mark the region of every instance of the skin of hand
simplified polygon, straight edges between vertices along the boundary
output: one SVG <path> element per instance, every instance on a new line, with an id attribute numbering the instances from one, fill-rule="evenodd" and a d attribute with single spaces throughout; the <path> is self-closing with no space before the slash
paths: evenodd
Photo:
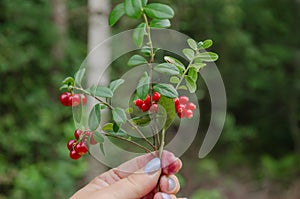
<path id="1" fill-rule="evenodd" d="M 174 175 L 182 168 L 182 162 L 170 152 L 164 151 L 162 155 L 162 160 L 156 158 L 151 154 L 142 155 L 131 160 L 98 176 L 80 190 L 73 195 L 70 199 L 177 199 L 175 194 L 179 191 L 180 187 L 177 177 Z M 155 191 L 159 181 L 160 192 Z M 185 197 L 180 199 L 186 199 Z"/>

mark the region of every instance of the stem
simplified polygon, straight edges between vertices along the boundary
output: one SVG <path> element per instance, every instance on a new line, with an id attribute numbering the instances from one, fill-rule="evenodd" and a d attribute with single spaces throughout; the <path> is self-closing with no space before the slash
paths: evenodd
<path id="1" fill-rule="evenodd" d="M 181 77 L 177 85 L 176 86 L 176 91 L 178 89 L 182 82 L 185 77 L 185 76 L 190 68 L 191 65 L 193 61 L 193 59 L 189 64 L 188 66 Z"/>
<path id="2" fill-rule="evenodd" d="M 154 59 L 155 55 L 152 41 L 151 34 L 151 27 L 149 25 L 148 19 L 145 13 L 143 15 L 145 21 L 147 34 L 148 38 L 149 46 L 151 51 L 150 56 L 151 56 L 150 59 L 150 63 L 153 63 L 154 61 Z"/>
<path id="3" fill-rule="evenodd" d="M 159 158 L 162 159 L 162 155 L 165 143 L 165 128 L 163 128 L 162 131 L 162 135 L 161 144 L 159 150 Z"/>
<path id="4" fill-rule="evenodd" d="M 108 137 L 112 137 L 117 139 L 121 139 L 120 140 L 128 142 L 144 150 L 149 153 L 152 153 L 152 151 L 145 147 L 131 140 L 129 140 L 125 138 L 109 134 L 105 133 L 103 133 L 104 135 Z"/>

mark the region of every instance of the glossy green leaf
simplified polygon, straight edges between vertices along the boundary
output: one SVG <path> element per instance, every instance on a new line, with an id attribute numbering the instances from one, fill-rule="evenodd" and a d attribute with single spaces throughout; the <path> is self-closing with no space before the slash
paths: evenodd
<path id="1" fill-rule="evenodd" d="M 187 76 L 185 77 L 186 83 L 186 85 L 188 89 L 191 93 L 195 93 L 195 92 L 197 89 L 197 84 L 196 83 L 191 77 Z"/>
<path id="2" fill-rule="evenodd" d="M 164 127 L 164 128 L 168 129 L 166 128 L 170 127 L 176 117 L 175 106 L 174 101 L 175 100 L 170 98 L 163 96 L 162 95 L 158 103 L 158 104 L 163 107 L 167 115 L 165 116 L 167 116 L 166 121 Z"/>
<path id="3" fill-rule="evenodd" d="M 99 143 L 104 143 L 105 140 L 104 139 L 103 135 L 99 132 L 95 131 L 97 132 L 94 132 L 94 137 L 93 137 L 96 142 Z"/>
<path id="4" fill-rule="evenodd" d="M 124 3 L 125 11 L 126 15 L 132 18 L 139 18 L 141 16 L 142 10 L 142 1 L 140 0 L 125 0 Z"/>
<path id="5" fill-rule="evenodd" d="M 179 74 L 179 70 L 178 69 L 174 64 L 168 63 L 163 63 L 161 64 L 160 64 L 154 67 L 154 70 L 160 73 L 166 74 L 169 75 L 177 75 Z"/>
<path id="6" fill-rule="evenodd" d="M 142 0 L 142 5 L 143 7 L 147 5 L 148 1 L 149 0 Z"/>
<path id="7" fill-rule="evenodd" d="M 207 62 L 213 62 L 217 60 L 218 60 L 218 55 L 216 53 L 210 52 L 202 52 L 204 53 L 199 53 L 197 56 L 198 59 L 199 57 L 202 61 Z"/>
<path id="8" fill-rule="evenodd" d="M 190 68 L 188 72 L 188 76 L 195 82 L 197 81 L 198 77 L 198 73 L 196 69 L 192 68 Z"/>
<path id="9" fill-rule="evenodd" d="M 121 4 L 116 5 L 112 11 L 111 12 L 109 16 L 109 25 L 112 26 L 125 14 L 125 10 L 124 3 L 119 3 Z"/>
<path id="10" fill-rule="evenodd" d="M 113 96 L 113 92 L 108 88 L 103 86 L 92 86 L 90 89 L 91 93 L 95 96 L 100 97 L 111 98 Z"/>
<path id="11" fill-rule="evenodd" d="M 112 110 L 112 112 L 113 120 L 119 125 L 126 122 L 127 121 L 127 117 L 125 112 L 124 109 L 120 108 L 116 108 Z"/>
<path id="12" fill-rule="evenodd" d="M 186 48 L 187 49 L 183 49 L 182 53 L 183 51 L 183 53 L 190 61 L 194 59 L 195 55 L 195 53 L 192 49 Z"/>
<path id="13" fill-rule="evenodd" d="M 144 37 L 146 33 L 146 24 L 144 23 L 139 24 L 134 30 L 133 33 L 133 40 L 135 44 L 139 47 L 141 47 L 142 46 L 144 41 Z"/>
<path id="14" fill-rule="evenodd" d="M 193 68 L 198 72 L 208 64 L 203 63 L 199 62 L 201 63 L 197 63 L 195 58 L 195 63 L 190 66 L 192 68 Z"/>
<path id="15" fill-rule="evenodd" d="M 118 132 L 120 130 L 120 126 L 116 123 L 114 123 L 113 126 L 113 132 Z"/>
<path id="16" fill-rule="evenodd" d="M 111 82 L 109 86 L 109 89 L 113 92 L 115 92 L 118 88 L 120 86 L 126 81 L 122 79 L 118 79 L 116 80 Z"/>
<path id="17" fill-rule="evenodd" d="M 62 82 L 62 84 L 73 85 L 75 84 L 75 81 L 73 77 L 69 77 L 65 78 Z"/>
<path id="18" fill-rule="evenodd" d="M 100 146 L 100 150 L 105 157 L 104 145 L 105 144 L 101 143 L 98 145 Z"/>
<path id="19" fill-rule="evenodd" d="M 147 62 L 147 61 L 143 56 L 139 55 L 134 55 L 129 59 L 128 64 L 128 66 L 132 66 L 131 67 L 140 65 L 148 63 Z"/>
<path id="20" fill-rule="evenodd" d="M 178 95 L 178 93 L 174 87 L 170 84 L 160 83 L 162 84 L 158 84 L 154 86 L 154 91 L 159 92 L 160 94 L 170 98 L 176 98 Z"/>
<path id="21" fill-rule="evenodd" d="M 201 47 L 205 49 L 206 49 L 212 46 L 213 45 L 213 41 L 211 40 L 206 40 L 203 42 L 202 43 Z"/>
<path id="22" fill-rule="evenodd" d="M 100 104 L 96 104 L 92 109 L 89 115 L 88 122 L 89 130 L 94 131 L 99 127 L 101 120 L 101 111 Z"/>
<path id="23" fill-rule="evenodd" d="M 184 85 L 182 85 L 178 87 L 178 90 L 188 90 L 188 88 Z"/>
<path id="24" fill-rule="evenodd" d="M 150 80 L 147 72 L 146 71 L 139 81 L 137 87 L 137 95 L 140 99 L 144 100 L 148 94 L 149 92 L 149 86 Z"/>
<path id="25" fill-rule="evenodd" d="M 143 46 L 141 49 L 141 54 L 142 52 L 144 56 L 150 57 L 151 54 L 151 50 L 149 46 Z"/>
<path id="26" fill-rule="evenodd" d="M 170 20 L 166 19 L 161 20 L 159 19 L 153 19 L 150 23 L 150 27 L 155 28 L 167 28 L 171 26 L 171 24 Z"/>
<path id="27" fill-rule="evenodd" d="M 78 70 L 74 76 L 75 76 L 75 81 L 77 85 L 81 86 L 82 81 L 85 74 L 86 69 L 84 68 L 80 68 L 82 69 Z"/>
<path id="28" fill-rule="evenodd" d="M 170 79 L 170 82 L 174 84 L 175 84 L 179 83 L 180 79 L 176 76 L 172 76 Z"/>
<path id="29" fill-rule="evenodd" d="M 197 50 L 198 49 L 197 42 L 193 39 L 188 39 L 187 42 L 190 47 L 194 50 Z"/>
<path id="30" fill-rule="evenodd" d="M 113 123 L 105 123 L 107 124 L 103 125 L 102 130 L 106 132 L 113 131 Z"/>
<path id="31" fill-rule="evenodd" d="M 81 122 L 82 112 L 82 103 L 81 103 L 77 106 L 72 108 L 73 114 L 73 118 L 75 122 L 79 123 Z"/>
<path id="32" fill-rule="evenodd" d="M 182 73 L 183 75 L 183 73 L 185 69 L 185 67 L 183 63 L 177 59 L 169 56 L 165 56 L 164 59 L 166 62 L 174 64 L 179 70 L 181 75 Z"/>
<path id="33" fill-rule="evenodd" d="M 155 19 L 169 19 L 174 17 L 174 10 L 169 6 L 164 4 L 158 3 L 151 3 L 144 7 L 144 11 L 148 17 Z"/>

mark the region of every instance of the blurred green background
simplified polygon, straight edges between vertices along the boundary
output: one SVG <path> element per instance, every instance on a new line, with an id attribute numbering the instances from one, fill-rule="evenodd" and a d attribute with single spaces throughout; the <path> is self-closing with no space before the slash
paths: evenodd
<path id="1" fill-rule="evenodd" d="M 187 0 L 156 0 L 171 5 L 175 10 L 176 16 L 172 28 L 184 33 L 197 40 L 213 39 L 215 43 L 212 50 L 221 55 L 217 63 L 225 83 L 228 100 L 228 113 L 224 130 L 221 138 L 211 154 L 204 159 L 196 159 L 200 144 L 195 141 L 183 158 L 184 166 L 180 176 L 182 187 L 181 195 L 189 196 L 193 199 L 253 199 L 300 199 L 300 104 L 300 0 Z M 74 74 L 87 54 L 88 2 L 76 0 L 69 1 L 57 0 L 46 1 L 42 0 L 0 0 L 0 116 L 0 199 L 43 198 L 67 198 L 82 184 L 82 180 L 88 171 L 88 160 L 75 161 L 69 160 L 66 143 L 74 130 L 71 110 L 59 105 L 60 82 L 67 76 Z M 209 122 L 209 114 L 210 99 L 206 96 L 200 100 L 202 120 L 205 125 Z M 133 28 L 135 24 L 124 18 L 111 32 Z M 55 12 L 55 6 L 63 4 L 65 8 L 65 16 Z M 121 1 L 110 1 L 112 7 Z"/>

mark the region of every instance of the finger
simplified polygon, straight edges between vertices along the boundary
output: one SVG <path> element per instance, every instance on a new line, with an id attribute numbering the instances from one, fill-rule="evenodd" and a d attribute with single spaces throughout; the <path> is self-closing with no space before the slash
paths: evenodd
<path id="1" fill-rule="evenodd" d="M 162 155 L 162 163 L 163 173 L 169 175 L 177 173 L 181 168 L 182 167 L 182 163 L 180 159 L 176 157 L 175 156 L 174 154 L 167 151 L 164 151 Z"/>
<path id="2" fill-rule="evenodd" d="M 162 177 L 161 175 L 160 182 L 160 187 L 161 191 L 169 194 L 175 194 L 179 191 L 180 187 L 180 185 L 178 179 L 175 175 L 171 175 L 169 176 L 163 175 Z"/>
<path id="3" fill-rule="evenodd" d="M 120 180 L 111 185 L 100 190 L 93 196 L 96 198 L 103 198 L 103 193 L 109 199 L 127 199 L 140 198 L 146 195 L 154 189 L 157 183 L 161 173 L 161 162 L 159 158 L 155 158 L 146 164 L 144 168 L 132 174 L 127 177 Z"/>
<path id="4" fill-rule="evenodd" d="M 176 199 L 178 198 L 174 195 L 166 194 L 167 193 L 158 192 L 160 193 L 156 193 L 153 199 Z"/>

